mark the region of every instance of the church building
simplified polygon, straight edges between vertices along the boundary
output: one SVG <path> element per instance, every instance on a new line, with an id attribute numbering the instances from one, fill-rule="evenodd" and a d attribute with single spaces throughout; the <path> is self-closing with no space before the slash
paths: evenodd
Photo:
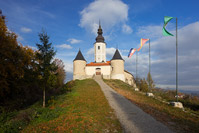
<path id="1" fill-rule="evenodd" d="M 107 45 L 104 41 L 104 37 L 101 35 L 103 34 L 102 29 L 100 24 L 99 23 L 98 33 L 97 31 L 98 35 L 96 38 L 96 42 L 94 44 L 94 53 L 95 61 L 87 64 L 87 62 L 82 54 L 80 50 L 79 50 L 77 55 L 73 62 L 73 80 L 79 79 L 80 80 L 88 78 L 92 78 L 96 75 L 100 75 L 105 79 L 118 79 L 131 85 L 135 87 L 135 81 L 133 75 L 129 72 L 125 70 L 124 69 L 124 60 L 121 56 L 117 48 L 111 60 L 109 61 L 106 60 L 106 45 Z"/>

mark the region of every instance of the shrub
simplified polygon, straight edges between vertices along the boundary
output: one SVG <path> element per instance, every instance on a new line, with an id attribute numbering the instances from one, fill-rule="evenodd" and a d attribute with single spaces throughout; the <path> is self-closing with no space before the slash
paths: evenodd
<path id="1" fill-rule="evenodd" d="M 144 79 L 146 78 L 140 80 L 140 84 L 139 89 L 144 92 L 147 92 L 148 90 L 148 85 L 146 80 Z"/>

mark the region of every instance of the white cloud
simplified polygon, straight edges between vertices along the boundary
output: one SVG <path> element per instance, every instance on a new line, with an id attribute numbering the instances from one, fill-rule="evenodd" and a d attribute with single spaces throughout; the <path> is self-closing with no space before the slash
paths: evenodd
<path id="1" fill-rule="evenodd" d="M 86 54 L 89 55 L 94 55 L 94 48 L 90 48 L 87 52 Z"/>
<path id="2" fill-rule="evenodd" d="M 128 50 L 119 50 L 123 53 L 128 53 L 130 51 Z"/>
<path id="3" fill-rule="evenodd" d="M 68 41 L 72 44 L 76 44 L 81 42 L 83 40 L 79 40 L 72 38 L 71 38 L 66 41 Z"/>
<path id="4" fill-rule="evenodd" d="M 102 24 L 103 30 L 109 30 L 114 26 L 117 24 L 122 22 L 123 23 L 128 20 L 128 5 L 124 3 L 120 0 L 95 0 L 95 1 L 91 3 L 79 13 L 81 14 L 80 26 L 87 29 L 88 31 L 92 31 L 92 33 L 96 34 L 97 29 L 99 20 L 100 20 Z"/>
<path id="5" fill-rule="evenodd" d="M 21 35 L 17 34 L 17 41 L 23 41 L 24 39 Z"/>
<path id="6" fill-rule="evenodd" d="M 60 45 L 56 45 L 55 47 L 59 48 L 68 49 L 72 49 L 72 47 L 70 45 L 66 44 L 62 44 Z"/>
<path id="7" fill-rule="evenodd" d="M 73 66 L 72 62 L 69 62 L 65 60 L 63 61 L 64 63 L 65 68 L 64 66 L 64 68 L 66 72 L 66 77 L 65 81 L 67 82 L 72 80 L 73 78 Z"/>
<path id="8" fill-rule="evenodd" d="M 133 31 L 129 25 L 124 24 L 122 27 L 122 32 L 127 34 L 131 34 Z"/>
<path id="9" fill-rule="evenodd" d="M 64 65 L 65 67 L 64 68 L 66 72 L 74 73 L 73 72 L 73 64 L 70 62 L 64 61 Z"/>
<path id="10" fill-rule="evenodd" d="M 155 38 L 163 36 L 162 35 L 162 25 L 149 25 L 147 26 L 142 26 L 138 27 L 137 35 L 138 33 L 138 35 L 143 37 L 144 38 L 152 38 L 157 37 Z"/>
<path id="11" fill-rule="evenodd" d="M 36 47 L 27 45 L 29 47 L 34 50 L 38 50 L 37 49 Z"/>
<path id="12" fill-rule="evenodd" d="M 154 80 L 157 85 L 164 85 L 165 89 L 166 86 L 175 88 L 176 64 L 176 42 L 175 37 L 165 37 L 161 35 L 162 27 L 158 26 L 144 26 L 149 27 L 145 33 L 151 35 L 151 69 L 152 75 Z M 187 25 L 178 29 L 178 57 L 179 61 L 178 65 L 179 79 L 179 89 L 194 89 L 199 88 L 199 80 L 198 76 L 199 68 L 199 61 L 198 63 L 199 57 L 198 52 L 199 46 L 197 42 L 196 43 L 196 38 L 198 38 L 199 32 L 199 22 L 195 22 Z M 138 63 L 138 75 L 142 78 L 147 76 L 148 70 L 148 46 L 144 45 L 141 52 L 139 52 Z M 124 57 L 126 62 L 124 67 L 129 71 L 135 74 L 135 66 L 136 56 L 133 55 L 131 59 Z M 173 32 L 175 36 L 175 30 L 169 30 Z M 156 27 L 154 32 L 152 27 Z M 141 33 L 145 34 L 143 29 Z"/>
<path id="13" fill-rule="evenodd" d="M 88 62 L 93 62 L 94 60 L 94 48 L 92 48 L 88 49 L 88 51 L 86 53 L 85 58 L 87 61 Z M 83 52 L 82 54 L 84 55 Z"/>
<path id="14" fill-rule="evenodd" d="M 52 19 L 56 18 L 55 15 L 49 12 L 42 10 L 38 8 L 32 8 L 32 10 L 39 13 L 39 14 L 43 14 L 43 16 L 46 16 Z"/>
<path id="15" fill-rule="evenodd" d="M 20 30 L 22 31 L 20 32 L 28 33 L 32 32 L 32 29 L 24 27 L 23 26 Z"/>
<path id="16" fill-rule="evenodd" d="M 116 49 L 112 47 L 110 48 L 106 48 L 106 52 L 107 60 L 111 60 L 116 50 Z"/>

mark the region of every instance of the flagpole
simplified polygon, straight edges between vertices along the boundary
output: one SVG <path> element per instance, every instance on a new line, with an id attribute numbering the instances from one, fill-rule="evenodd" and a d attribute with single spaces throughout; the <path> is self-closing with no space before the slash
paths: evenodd
<path id="1" fill-rule="evenodd" d="M 149 40 L 149 73 L 150 75 L 149 76 L 152 74 L 150 72 L 151 70 L 150 71 L 151 67 L 150 54 L 150 38 Z M 149 89 L 151 89 L 151 82 L 150 79 L 151 81 L 150 77 L 149 78 Z"/>
<path id="2" fill-rule="evenodd" d="M 178 102 L 178 41 L 177 38 L 178 40 L 177 36 L 178 38 L 177 33 L 177 16 L 176 18 L 176 102 Z"/>
<path id="3" fill-rule="evenodd" d="M 136 85 L 137 83 L 137 70 L 138 58 L 138 51 L 136 51 Z"/>

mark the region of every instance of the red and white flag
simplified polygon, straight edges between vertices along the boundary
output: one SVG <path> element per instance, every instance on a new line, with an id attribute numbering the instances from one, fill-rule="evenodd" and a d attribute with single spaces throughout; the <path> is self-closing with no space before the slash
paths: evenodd
<path id="1" fill-rule="evenodd" d="M 136 49 L 135 48 L 131 48 L 129 52 L 128 57 L 129 58 L 135 53 Z"/>

